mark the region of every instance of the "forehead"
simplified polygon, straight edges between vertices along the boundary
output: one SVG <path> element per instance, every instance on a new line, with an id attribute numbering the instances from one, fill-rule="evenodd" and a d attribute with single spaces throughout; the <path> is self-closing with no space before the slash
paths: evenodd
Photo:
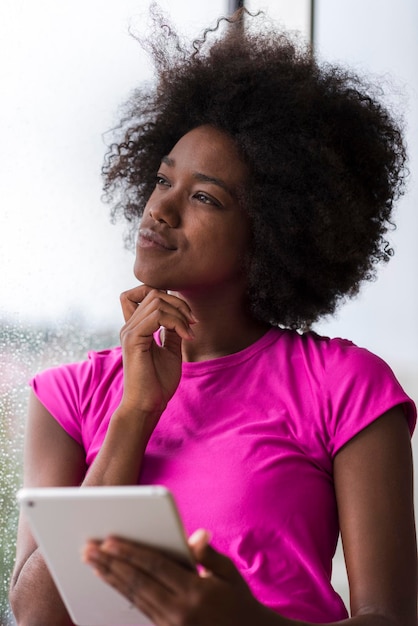
<path id="1" fill-rule="evenodd" d="M 243 185 L 248 175 L 248 169 L 231 137 L 227 133 L 208 125 L 196 128 L 184 135 L 173 147 L 168 156 L 174 166 L 222 179 L 234 186 L 239 186 Z"/>

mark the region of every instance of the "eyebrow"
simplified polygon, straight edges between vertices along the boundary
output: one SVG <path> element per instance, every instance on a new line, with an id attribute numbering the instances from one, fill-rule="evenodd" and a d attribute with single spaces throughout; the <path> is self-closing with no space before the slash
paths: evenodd
<path id="1" fill-rule="evenodd" d="M 197 172 L 193 172 L 193 177 L 197 180 L 202 182 L 211 183 L 216 185 L 223 189 L 232 196 L 235 196 L 234 192 L 231 189 L 223 180 L 216 177 L 209 176 L 203 173 Z M 175 160 L 168 156 L 162 156 L 162 162 L 168 166 L 172 168 L 175 164 Z"/>

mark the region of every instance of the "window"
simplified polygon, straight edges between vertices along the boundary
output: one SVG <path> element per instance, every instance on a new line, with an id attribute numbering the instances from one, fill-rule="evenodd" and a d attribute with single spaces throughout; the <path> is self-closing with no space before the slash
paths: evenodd
<path id="1" fill-rule="evenodd" d="M 117 121 L 117 107 L 137 84 L 150 74 L 139 45 L 129 34 L 129 27 L 138 28 L 148 15 L 147 3 L 136 0 L 69 2 L 23 0 L 17 3 L 5 2 L 0 9 L 0 42 L 2 58 L 7 62 L 2 78 L 1 119 L 7 122 L 2 127 L 1 189 L 2 197 L 1 234 L 2 302 L 0 310 L 0 499 L 1 521 L 0 554 L 0 609 L 2 626 L 12 623 L 7 597 L 10 572 L 14 559 L 17 512 L 15 493 L 21 481 L 23 435 L 28 394 L 27 381 L 35 372 L 55 364 L 83 359 L 89 348 L 102 348 L 117 344 L 122 319 L 118 296 L 121 291 L 133 286 L 132 254 L 123 248 L 122 235 L 123 227 L 110 225 L 107 207 L 101 203 L 100 169 L 105 148 L 101 135 Z M 214 0 L 206 4 L 177 0 L 161 4 L 182 30 L 195 35 L 225 12 L 225 0 Z"/>
<path id="2" fill-rule="evenodd" d="M 109 224 L 107 207 L 101 203 L 100 167 L 105 149 L 102 134 L 117 122 L 117 107 L 142 78 L 152 76 L 137 42 L 127 33 L 130 26 L 135 30 L 145 20 L 147 3 L 136 0 L 69 2 L 23 0 L 3 3 L 0 9 L 0 42 L 2 59 L 8 64 L 3 69 L 0 114 L 4 123 L 2 131 L 0 246 L 2 277 L 2 303 L 0 307 L 0 495 L 1 525 L 0 548 L 0 601 L 1 625 L 13 624 L 7 601 L 8 582 L 13 561 L 17 514 L 15 492 L 21 482 L 22 448 L 28 391 L 27 380 L 37 371 L 54 364 L 82 359 L 89 348 L 100 349 L 117 343 L 122 317 L 117 294 L 133 286 L 132 256 L 122 245 L 123 226 Z M 411 181 L 409 194 L 402 203 L 398 230 L 390 236 L 397 250 L 394 261 L 358 300 L 346 307 L 336 321 L 319 325 L 319 332 L 348 337 L 383 356 L 392 364 L 409 393 L 418 398 L 418 310 L 418 284 L 413 273 L 418 264 L 415 236 L 417 232 L 417 182 Z M 329 59 L 335 58 L 381 74 L 389 72 L 417 90 L 418 45 L 413 28 L 418 18 L 417 5 L 411 0 L 406 0 L 402 13 L 392 0 L 384 5 L 377 0 L 367 3 L 356 1 L 315 0 L 315 40 L 320 54 Z M 160 3 L 187 34 L 197 34 L 227 11 L 228 0 L 195 1 L 169 0 Z M 262 8 L 289 28 L 309 33 L 311 0 L 248 0 L 245 5 L 252 11 Z M 418 126 L 417 102 L 410 96 L 408 114 L 410 130 Z M 410 132 L 411 166 L 416 160 L 418 147 Z M 396 33 L 401 33 L 402 46 L 387 46 Z"/>

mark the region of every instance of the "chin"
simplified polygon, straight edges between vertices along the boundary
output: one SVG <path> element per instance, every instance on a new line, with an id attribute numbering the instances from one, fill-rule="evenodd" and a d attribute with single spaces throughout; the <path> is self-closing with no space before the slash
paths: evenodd
<path id="1" fill-rule="evenodd" d="M 153 273 L 149 273 L 145 272 L 135 271 L 134 274 L 138 281 L 143 284 L 155 289 L 162 290 L 162 291 L 175 290 L 171 284 L 169 285 L 165 279 L 160 277 L 156 277 Z"/>

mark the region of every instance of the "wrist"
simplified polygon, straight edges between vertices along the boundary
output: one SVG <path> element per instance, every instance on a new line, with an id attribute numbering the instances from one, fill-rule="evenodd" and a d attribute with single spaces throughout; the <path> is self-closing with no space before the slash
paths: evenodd
<path id="1" fill-rule="evenodd" d="M 149 395 L 144 391 L 136 390 L 135 394 L 125 388 L 119 405 L 115 412 L 124 416 L 126 415 L 131 419 L 146 419 L 159 418 L 165 409 L 167 404 L 167 402 L 158 394 L 154 397 L 146 397 Z"/>
<path id="2" fill-rule="evenodd" d="M 152 409 L 135 406 L 132 406 L 123 400 L 111 417 L 111 422 L 117 423 L 124 426 L 126 428 L 138 429 L 139 430 L 146 424 L 150 422 L 158 421 L 163 411 L 157 408 Z"/>
<path id="3" fill-rule="evenodd" d="M 106 435 L 106 439 L 111 438 L 114 445 L 118 445 L 123 441 L 140 448 L 143 453 L 155 427 L 158 422 L 162 412 L 156 410 L 152 411 L 137 408 L 133 409 L 125 406 L 121 404 L 112 415 L 110 422 L 108 431 Z"/>

